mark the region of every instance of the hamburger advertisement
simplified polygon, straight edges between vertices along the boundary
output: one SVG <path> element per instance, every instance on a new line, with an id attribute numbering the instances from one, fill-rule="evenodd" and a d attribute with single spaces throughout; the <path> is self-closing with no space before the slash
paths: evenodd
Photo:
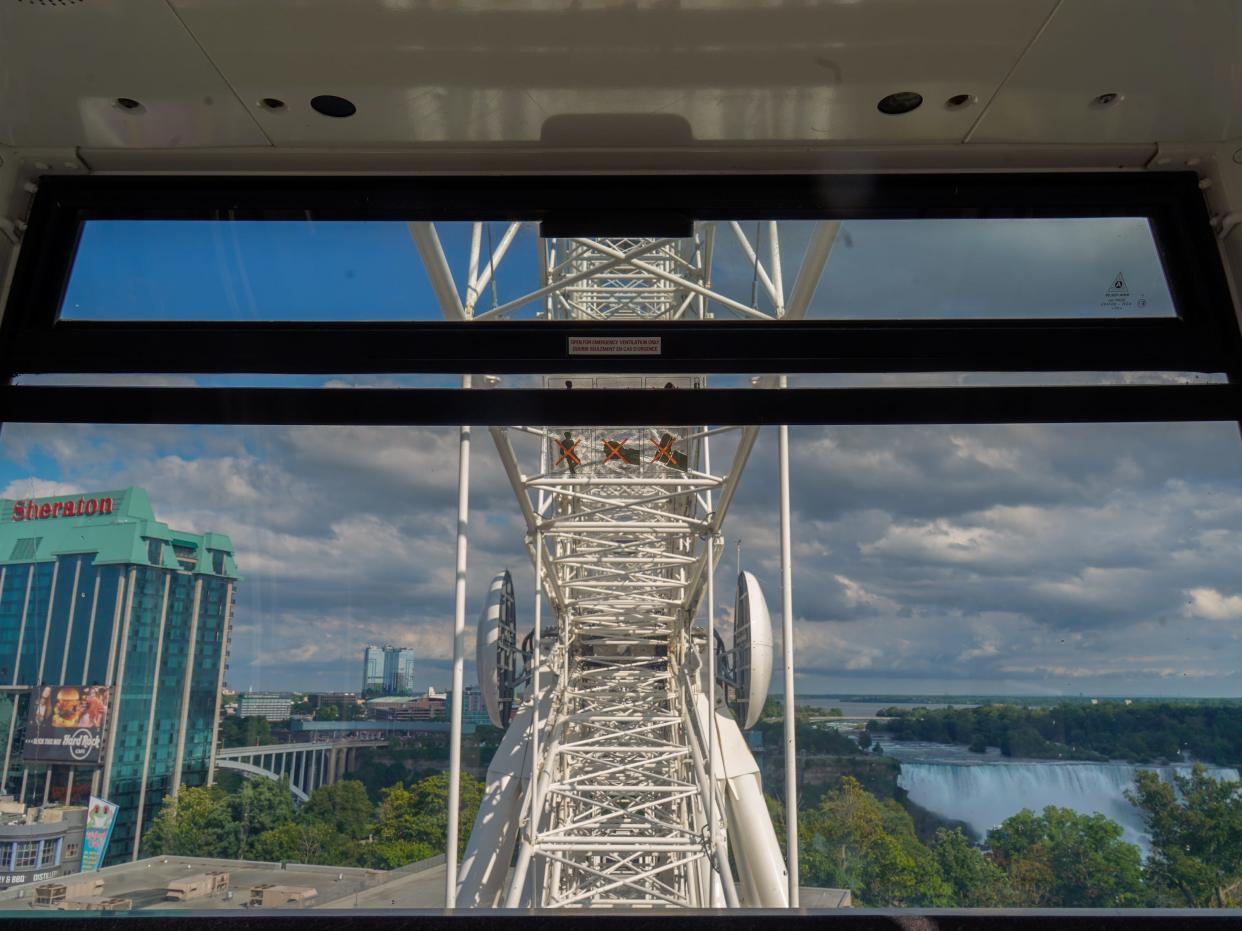
<path id="1" fill-rule="evenodd" d="M 66 686 L 41 686 L 32 692 L 23 749 L 23 759 L 27 762 L 45 762 L 93 765 L 101 761 L 109 707 L 110 689 L 105 686 Z"/>

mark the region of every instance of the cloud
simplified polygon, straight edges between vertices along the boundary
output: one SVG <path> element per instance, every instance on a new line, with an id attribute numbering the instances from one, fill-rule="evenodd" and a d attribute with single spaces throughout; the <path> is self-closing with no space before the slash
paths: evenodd
<path id="1" fill-rule="evenodd" d="M 0 498 L 12 500 L 30 498 L 48 497 L 83 493 L 84 489 L 74 484 L 32 477 L 10 481 L 0 493 Z"/>
<path id="2" fill-rule="evenodd" d="M 982 689 L 1050 693 L 1090 689 L 1234 692 L 1239 633 L 1229 623 L 1193 625 L 1193 619 L 1229 621 L 1242 617 L 1242 595 L 1232 594 L 1242 540 L 1242 450 L 1227 424 L 1010 427 L 793 428 L 794 612 L 799 689 Z M 362 645 L 375 640 L 413 645 L 422 684 L 446 685 L 451 645 L 457 456 L 456 428 L 64 426 L 12 424 L 4 430 L 0 476 L 11 497 L 135 485 L 147 487 L 160 518 L 176 528 L 227 532 L 235 543 L 241 572 L 230 684 L 243 688 L 357 688 Z M 523 521 L 485 431 L 477 431 L 473 457 L 467 655 L 470 659 L 473 625 L 493 573 L 508 566 L 515 574 L 520 627 L 531 624 L 532 573 L 522 545 Z M 774 431 L 764 430 L 752 455 L 724 529 L 727 541 L 742 540 L 742 564 L 761 580 L 780 637 L 780 566 Z M 726 545 L 717 584 L 719 621 L 727 641 L 735 550 Z M 727 435 L 712 449 L 717 468 L 731 461 L 733 438 Z M 530 462 L 535 441 L 514 434 L 521 459 Z"/>
<path id="3" fill-rule="evenodd" d="M 1190 616 L 1218 621 L 1236 620 L 1242 617 L 1242 595 L 1224 595 L 1213 587 L 1198 587 L 1185 592 L 1190 598 L 1187 612 Z"/>

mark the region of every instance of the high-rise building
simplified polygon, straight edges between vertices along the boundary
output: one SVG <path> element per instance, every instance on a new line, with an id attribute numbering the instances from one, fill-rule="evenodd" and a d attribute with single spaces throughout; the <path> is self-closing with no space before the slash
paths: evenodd
<path id="1" fill-rule="evenodd" d="M 364 672 L 362 694 L 367 695 L 383 694 L 384 689 L 384 651 L 382 647 L 375 645 L 367 645 L 364 649 Z"/>
<path id="2" fill-rule="evenodd" d="M 414 690 L 414 649 L 408 648 L 386 646 L 384 657 L 384 684 L 386 695 L 412 695 Z"/>
<path id="3" fill-rule="evenodd" d="M 414 690 L 414 652 L 412 648 L 389 645 L 367 645 L 364 649 L 364 671 L 363 696 L 412 695 Z"/>
<path id="4" fill-rule="evenodd" d="M 106 859 L 111 864 L 136 857 L 143 833 L 165 796 L 181 785 L 196 786 L 212 782 L 220 696 L 225 669 L 237 573 L 230 540 L 222 534 L 177 531 L 156 520 L 146 491 L 132 487 L 116 491 L 15 501 L 0 499 L 0 740 L 3 790 L 28 806 L 65 801 L 82 804 L 93 794 L 120 806 Z"/>

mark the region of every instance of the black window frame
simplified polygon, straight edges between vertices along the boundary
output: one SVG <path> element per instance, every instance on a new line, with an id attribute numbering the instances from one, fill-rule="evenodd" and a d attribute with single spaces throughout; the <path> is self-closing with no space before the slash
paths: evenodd
<path id="1" fill-rule="evenodd" d="M 34 200 L 0 330 L 0 422 L 428 425 L 650 421 L 653 410 L 669 423 L 848 424 L 1237 421 L 1242 414 L 1242 336 L 1196 174 L 1185 172 L 996 173 L 886 175 L 546 176 L 161 176 L 43 177 Z M 332 323 L 62 321 L 57 318 L 83 221 L 94 219 L 256 219 L 523 220 L 622 234 L 669 231 L 693 219 L 859 219 L 1143 216 L 1149 220 L 1178 317 L 1165 319 L 917 320 L 605 324 L 535 321 Z M 356 391 L 320 388 L 109 387 L 11 383 L 21 374 L 665 373 L 1072 372 L 1225 372 L 1227 383 L 974 387 L 711 389 L 701 391 L 365 389 L 365 404 Z M 866 909 L 703 914 L 675 920 L 719 928 L 823 924 L 880 930 L 913 924 L 941 929 L 1237 927 L 1239 911 Z M 349 919 L 383 927 L 489 928 L 498 920 L 540 918 L 522 913 L 372 910 L 350 912 Z M 661 357 L 568 356 L 568 335 L 661 336 Z M 240 915 L 190 913 L 142 918 L 152 928 L 219 929 Z M 669 914 L 590 914 L 593 926 L 668 928 Z M 264 926 L 326 927 L 339 919 L 313 913 L 265 918 Z M 58 927 L 95 931 L 101 919 L 64 916 Z"/>
<path id="2" fill-rule="evenodd" d="M 600 409 L 623 421 L 646 411 L 650 400 L 624 391 L 574 391 L 571 397 L 521 389 L 482 392 L 441 389 L 370 390 L 365 410 L 343 392 L 328 389 L 79 387 L 11 384 L 21 374 L 176 373 L 213 374 L 707 372 L 711 373 L 1020 372 L 1225 372 L 1229 384 L 1035 386 L 998 388 L 790 388 L 776 404 L 766 392 L 732 389 L 677 393 L 660 401 L 671 422 L 729 419 L 739 423 L 943 423 L 1237 420 L 1242 339 L 1197 178 L 1189 171 L 863 175 L 394 177 L 50 176 L 40 180 L 0 332 L 0 421 L 436 424 L 525 422 L 540 416 L 598 419 Z M 314 322 L 69 321 L 57 318 L 83 222 L 99 219 L 533 220 L 549 226 L 634 234 L 684 228 L 691 219 L 855 219 L 1140 216 L 1148 219 L 1177 313 L 1173 318 L 733 321 L 616 324 L 554 321 Z M 664 352 L 656 357 L 570 357 L 568 336 L 659 335 Z"/>

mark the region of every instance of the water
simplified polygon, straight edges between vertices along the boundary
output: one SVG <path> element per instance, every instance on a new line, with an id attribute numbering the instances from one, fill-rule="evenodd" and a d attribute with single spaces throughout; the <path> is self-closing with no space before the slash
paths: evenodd
<path id="1" fill-rule="evenodd" d="M 1038 811 L 1049 805 L 1067 807 L 1086 814 L 1101 813 L 1122 826 L 1126 840 L 1139 846 L 1146 854 L 1150 840 L 1139 811 L 1125 799 L 1124 792 L 1133 787 L 1135 773 L 1140 769 L 1156 769 L 1166 781 L 1174 771 L 1187 771 L 1189 766 L 1139 766 L 1122 763 L 1095 763 L 1008 759 L 992 748 L 986 755 L 974 754 L 962 747 L 916 742 L 884 742 L 885 753 L 901 762 L 899 785 L 908 792 L 911 801 L 943 818 L 964 822 L 979 837 L 1025 807 Z M 1216 778 L 1239 779 L 1238 769 L 1208 766 L 1208 772 Z"/>
<path id="2" fill-rule="evenodd" d="M 796 705 L 818 707 L 823 709 L 836 708 L 841 710 L 845 718 L 863 718 L 876 716 L 881 709 L 890 707 L 909 708 L 929 708 L 933 709 L 953 707 L 976 707 L 972 704 L 920 703 L 905 702 L 900 700 L 872 701 L 854 701 L 829 698 L 813 698 L 803 699 L 796 699 Z"/>

